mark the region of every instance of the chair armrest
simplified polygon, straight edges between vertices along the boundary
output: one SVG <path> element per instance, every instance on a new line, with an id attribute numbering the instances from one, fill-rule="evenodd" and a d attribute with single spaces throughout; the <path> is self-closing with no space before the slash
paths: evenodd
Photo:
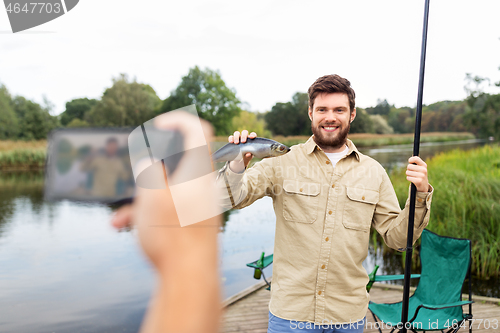
<path id="1" fill-rule="evenodd" d="M 376 275 L 374 280 L 375 282 L 386 281 L 398 280 L 402 280 L 404 279 L 404 275 Z M 421 275 L 419 274 L 411 274 L 411 278 L 420 278 Z"/>
<path id="2" fill-rule="evenodd" d="M 457 301 L 457 302 L 442 304 L 437 305 L 433 305 L 423 304 L 419 306 L 421 307 L 433 310 L 448 308 L 454 307 L 461 306 L 474 303 L 474 301 Z"/>
<path id="3" fill-rule="evenodd" d="M 416 318 L 420 309 L 424 308 L 432 310 L 436 310 L 448 308 L 461 306 L 471 304 L 475 302 L 473 301 L 458 301 L 456 302 L 448 303 L 436 305 L 422 304 L 417 307 L 415 314 L 411 320 L 408 322 L 413 322 Z"/>

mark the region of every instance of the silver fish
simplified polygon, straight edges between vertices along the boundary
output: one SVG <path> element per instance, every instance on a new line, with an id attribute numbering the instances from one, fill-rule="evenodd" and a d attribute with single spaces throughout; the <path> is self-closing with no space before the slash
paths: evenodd
<path id="1" fill-rule="evenodd" d="M 257 137 L 253 139 L 248 138 L 246 142 L 237 144 L 229 143 L 225 145 L 214 153 L 212 155 L 212 159 L 214 163 L 234 160 L 239 156 L 241 156 L 247 153 L 252 153 L 255 157 L 260 159 L 268 157 L 275 157 L 283 155 L 290 151 L 289 147 L 274 140 Z"/>

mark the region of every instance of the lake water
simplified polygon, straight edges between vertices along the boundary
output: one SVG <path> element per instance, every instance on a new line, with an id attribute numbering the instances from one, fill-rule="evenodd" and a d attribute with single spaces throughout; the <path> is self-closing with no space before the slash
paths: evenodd
<path id="1" fill-rule="evenodd" d="M 43 172 L 26 173 L 0 173 L 0 332 L 56 332 L 60 333 L 93 332 L 137 332 L 155 283 L 155 278 L 149 264 L 142 255 L 133 232 L 116 232 L 108 223 L 113 210 L 104 206 L 68 202 L 48 203 L 43 200 Z M 252 269 L 245 267 L 246 263 L 257 260 L 263 250 L 268 254 L 273 253 L 274 237 L 274 213 L 271 199 L 264 198 L 244 209 L 231 212 L 220 233 L 221 270 L 224 298 L 234 294 L 255 283 Z M 360 149 L 362 152 L 375 158 L 388 169 L 405 164 L 412 151 L 412 145 Z M 402 272 L 402 257 L 397 255 L 384 256 L 380 248 L 376 249 L 372 246 L 364 267 L 370 271 L 376 263 L 381 266 L 380 273 L 395 274 Z M 485 143 L 476 140 L 455 143 L 431 144 L 422 144 L 420 155 L 425 159 L 439 152 L 457 148 L 468 149 Z M 478 293 L 499 297 L 499 290 L 491 287 L 492 282 L 473 281 Z M 272 274 L 272 266 L 265 270 L 266 276 Z"/>

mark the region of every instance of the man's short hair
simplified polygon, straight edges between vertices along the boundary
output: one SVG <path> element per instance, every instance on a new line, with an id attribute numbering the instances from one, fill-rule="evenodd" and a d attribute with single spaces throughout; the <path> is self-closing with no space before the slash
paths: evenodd
<path id="1" fill-rule="evenodd" d="M 355 105 L 355 93 L 351 86 L 350 82 L 347 79 L 343 78 L 336 74 L 332 74 L 330 75 L 326 75 L 319 78 L 310 86 L 308 90 L 309 100 L 309 106 L 312 111 L 315 99 L 319 94 L 326 93 L 328 94 L 333 93 L 343 93 L 347 94 L 350 108 L 350 112 L 353 112 Z"/>
<path id="2" fill-rule="evenodd" d="M 118 141 L 116 137 L 109 137 L 108 139 L 107 137 L 106 144 L 107 145 L 113 143 L 118 145 Z"/>

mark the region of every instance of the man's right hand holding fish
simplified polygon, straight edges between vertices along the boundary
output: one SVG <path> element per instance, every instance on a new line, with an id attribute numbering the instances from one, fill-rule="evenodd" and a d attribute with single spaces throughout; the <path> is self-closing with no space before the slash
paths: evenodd
<path id="1" fill-rule="evenodd" d="M 248 138 L 252 139 L 258 136 L 254 131 L 249 134 L 247 130 L 243 130 L 241 133 L 239 131 L 235 131 L 234 134 L 228 137 L 228 142 L 231 143 L 237 144 L 246 142 Z M 239 173 L 244 171 L 250 162 L 254 155 L 250 153 L 246 153 L 243 157 L 243 160 L 237 161 L 231 161 L 229 164 L 230 169 L 234 172 Z"/>

